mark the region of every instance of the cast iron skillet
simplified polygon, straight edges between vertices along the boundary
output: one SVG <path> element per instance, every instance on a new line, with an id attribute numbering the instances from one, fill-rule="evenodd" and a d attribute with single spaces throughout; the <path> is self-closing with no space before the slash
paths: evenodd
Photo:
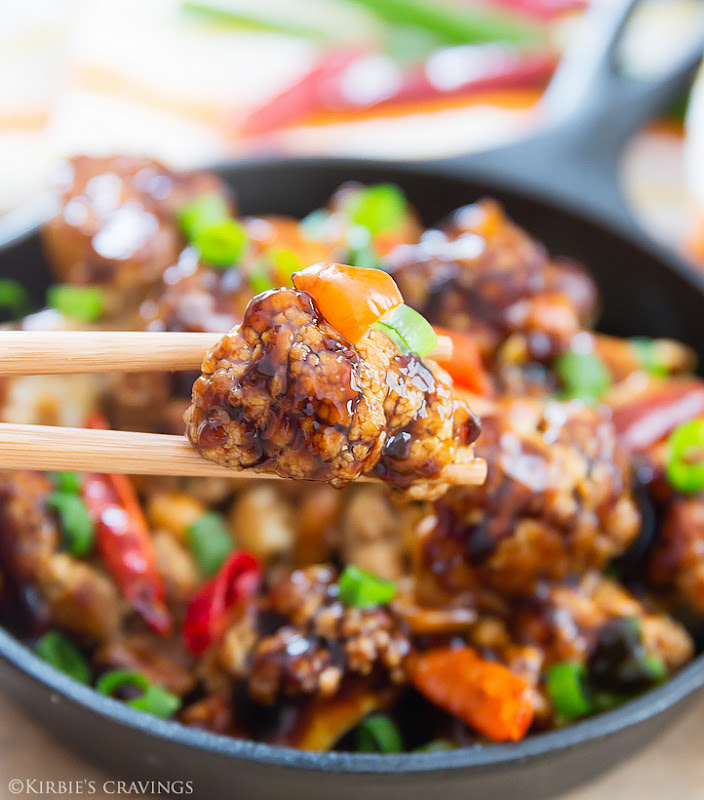
<path id="1" fill-rule="evenodd" d="M 499 198 L 513 218 L 556 253 L 569 255 L 585 263 L 595 275 L 603 293 L 603 329 L 616 334 L 672 337 L 688 343 L 704 357 L 704 279 L 673 254 L 654 243 L 634 221 L 623 202 L 616 177 L 618 157 L 625 141 L 639 125 L 655 114 L 690 77 L 700 54 L 701 42 L 656 84 L 632 82 L 614 73 L 615 46 L 635 0 L 604 0 L 593 12 L 580 43 L 563 64 L 546 97 L 545 114 L 551 125 L 528 141 L 475 156 L 422 164 L 387 164 L 358 160 L 304 159 L 230 165 L 218 170 L 236 191 L 245 214 L 276 212 L 301 216 L 321 205 L 340 183 L 352 179 L 365 182 L 392 181 L 400 183 L 427 223 L 433 223 L 455 208 L 485 195 Z M 485 746 L 431 754 L 387 755 L 303 752 L 219 736 L 146 716 L 76 683 L 52 669 L 6 632 L 0 630 L 0 668 L 3 684 L 66 743 L 125 779 L 189 780 L 194 796 L 213 798 L 334 798 L 338 800 L 425 799 L 432 793 L 449 800 L 455 798 L 545 800 L 605 770 L 643 746 L 677 717 L 704 684 L 704 654 L 664 685 L 615 710 L 559 731 L 533 736 L 517 744 Z M 40 302 L 49 279 L 36 230 L 17 238 L 6 225 L 0 268 L 3 275 L 22 279 Z"/>

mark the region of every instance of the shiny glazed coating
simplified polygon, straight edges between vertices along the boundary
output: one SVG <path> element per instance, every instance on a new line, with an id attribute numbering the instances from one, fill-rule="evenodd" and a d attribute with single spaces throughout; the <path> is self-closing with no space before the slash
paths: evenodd
<path id="1" fill-rule="evenodd" d="M 261 702 L 272 704 L 281 694 L 292 695 L 304 694 L 330 697 L 338 693 L 344 679 L 352 676 L 379 677 L 402 683 L 406 677 L 404 663 L 413 647 L 395 617 L 385 608 L 362 609 L 345 607 L 336 596 L 336 571 L 328 566 L 317 566 L 294 572 L 271 591 L 266 607 L 286 621 L 275 632 L 260 639 L 253 648 L 247 680 L 250 694 Z"/>
<path id="2" fill-rule="evenodd" d="M 427 230 L 417 245 L 400 245 L 388 257 L 387 263 L 407 303 L 415 308 L 433 324 L 472 334 L 484 359 L 492 361 L 501 346 L 511 334 L 520 333 L 525 336 L 525 346 L 536 361 L 543 361 L 564 349 L 573 335 L 594 318 L 597 305 L 597 290 L 591 277 L 579 266 L 567 261 L 551 262 L 544 248 L 509 220 L 495 201 L 485 201 L 459 209 L 437 230 Z"/>
<path id="3" fill-rule="evenodd" d="M 592 568 L 600 569 L 626 550 L 640 530 L 640 515 L 631 487 L 631 469 L 626 452 L 619 448 L 611 421 L 597 410 L 574 404 L 509 399 L 482 416 L 483 430 L 476 447 L 477 455 L 486 459 L 490 469 L 484 486 L 454 488 L 438 510 L 439 525 L 424 543 L 422 569 L 427 571 L 427 580 L 451 592 L 489 586 L 503 593 L 530 593 L 538 580 L 557 579 Z"/>
<path id="4" fill-rule="evenodd" d="M 186 416 L 188 437 L 204 456 L 230 467 L 272 470 L 286 477 L 330 482 L 339 487 L 372 470 L 393 485 L 408 487 L 415 478 L 434 478 L 462 447 L 470 444 L 478 433 L 478 423 L 466 406 L 451 394 L 448 378 L 412 355 L 403 355 L 382 333 L 374 332 L 353 347 L 320 316 L 310 295 L 294 290 L 278 290 L 259 295 L 250 302 L 242 325 L 214 347 L 203 364 L 203 374 L 194 385 L 192 405 Z"/>
<path id="5" fill-rule="evenodd" d="M 43 242 L 56 277 L 63 282 L 106 286 L 120 293 L 121 298 L 137 296 L 160 279 L 165 269 L 175 262 L 184 244 L 176 219 L 177 209 L 197 196 L 216 193 L 227 199 L 227 192 L 221 181 L 210 172 L 178 173 L 151 159 L 133 156 L 114 156 L 99 158 L 79 156 L 65 162 L 58 181 L 59 207 L 53 218 L 43 228 Z"/>

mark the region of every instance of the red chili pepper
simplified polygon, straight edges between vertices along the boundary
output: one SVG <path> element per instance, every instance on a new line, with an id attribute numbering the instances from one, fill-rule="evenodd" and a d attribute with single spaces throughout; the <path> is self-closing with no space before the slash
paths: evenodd
<path id="1" fill-rule="evenodd" d="M 487 396 L 493 395 L 493 388 L 490 380 L 483 367 L 479 350 L 475 342 L 470 336 L 433 325 L 436 334 L 451 338 L 452 344 L 452 357 L 446 361 L 438 360 L 439 364 L 448 372 L 457 385 L 463 387 L 476 394 Z"/>
<path id="2" fill-rule="evenodd" d="M 216 575 L 203 585 L 191 600 L 186 611 L 182 632 L 188 650 L 195 655 L 201 654 L 223 635 L 226 629 L 230 611 L 238 601 L 249 598 L 255 594 L 259 586 L 261 575 L 261 567 L 257 557 L 245 551 L 236 551 L 229 556 Z"/>
<path id="3" fill-rule="evenodd" d="M 345 51 L 326 57 L 301 79 L 264 105 L 256 109 L 239 124 L 240 133 L 251 136 L 259 135 L 301 122 L 319 111 L 351 112 L 381 108 L 401 103 L 412 103 L 502 89 L 539 86 L 547 83 L 557 64 L 557 57 L 551 53 L 524 53 L 492 44 L 449 47 L 435 52 L 420 66 L 405 72 L 391 59 L 381 54 L 357 51 Z M 370 86 L 377 90 L 370 93 Z"/>
<path id="4" fill-rule="evenodd" d="M 704 414 L 704 382 L 693 380 L 674 380 L 664 384 L 661 388 L 637 398 L 632 402 L 613 410 L 613 421 L 621 443 L 632 452 L 643 452 L 662 440 L 681 424 Z"/>
<path id="5" fill-rule="evenodd" d="M 133 485 L 126 476 L 117 474 L 99 474 L 89 473 L 84 476 L 82 487 L 82 495 L 95 526 L 97 547 L 105 566 L 133 607 L 153 630 L 161 634 L 169 633 L 172 624 L 170 615 L 165 603 L 165 593 L 162 579 L 157 570 L 153 542 Z M 99 415 L 93 415 L 86 421 L 85 428 L 102 429 L 108 427 Z"/>
<path id="6" fill-rule="evenodd" d="M 318 111 L 324 104 L 325 86 L 339 82 L 349 66 L 361 58 L 361 53 L 358 49 L 337 51 L 323 56 L 319 62 L 315 64 L 311 70 L 264 105 L 257 108 L 239 122 L 238 126 L 241 133 L 247 136 L 255 136 L 270 132 L 296 123 Z"/>

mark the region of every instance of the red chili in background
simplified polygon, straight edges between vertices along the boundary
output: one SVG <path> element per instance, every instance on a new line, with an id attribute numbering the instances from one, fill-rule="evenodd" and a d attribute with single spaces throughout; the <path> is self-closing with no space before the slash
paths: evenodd
<path id="1" fill-rule="evenodd" d="M 704 414 L 704 382 L 684 379 L 669 382 L 641 397 L 637 397 L 631 402 L 613 410 L 613 421 L 620 441 L 630 452 L 643 452 L 662 440 L 681 424 Z"/>
<path id="2" fill-rule="evenodd" d="M 499 44 L 481 44 L 441 48 L 433 53 L 420 65 L 403 70 L 389 57 L 382 54 L 359 50 L 344 50 L 324 57 L 305 76 L 238 122 L 239 133 L 246 136 L 257 136 L 299 123 L 321 111 L 352 112 L 382 108 L 399 104 L 475 94 L 486 91 L 541 86 L 546 84 L 557 65 L 558 57 L 552 52 L 525 53 Z"/>
<path id="3" fill-rule="evenodd" d="M 541 19 L 549 20 L 571 11 L 584 10 L 588 5 L 588 0 L 484 0 L 487 4 L 502 7 Z"/>
<path id="4" fill-rule="evenodd" d="M 231 610 L 241 600 L 251 598 L 258 590 L 262 572 L 260 563 L 254 555 L 244 551 L 235 551 L 226 560 L 216 575 L 203 585 L 192 598 L 186 611 L 182 632 L 187 649 L 196 656 L 205 651 L 225 633 Z"/>
<path id="5" fill-rule="evenodd" d="M 106 568 L 130 603 L 151 629 L 160 634 L 167 634 L 171 629 L 171 616 L 166 606 L 163 581 L 157 570 L 153 542 L 133 485 L 125 475 L 88 473 L 83 477 L 82 496 L 95 526 L 97 548 Z M 85 427 L 96 429 L 106 429 L 107 425 L 100 415 L 93 415 L 86 422 Z"/>
<path id="6" fill-rule="evenodd" d="M 482 364 L 480 352 L 474 340 L 469 335 L 450 330 L 437 326 L 433 326 L 435 331 L 439 335 L 448 337 L 452 342 L 452 356 L 448 361 L 437 359 L 438 364 L 449 373 L 455 384 L 479 395 L 490 396 L 494 393 L 491 381 Z"/>

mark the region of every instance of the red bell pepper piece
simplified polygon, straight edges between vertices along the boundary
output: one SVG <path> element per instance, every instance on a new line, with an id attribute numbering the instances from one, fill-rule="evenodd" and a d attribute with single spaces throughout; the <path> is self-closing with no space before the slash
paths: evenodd
<path id="1" fill-rule="evenodd" d="M 140 614 L 150 628 L 161 634 L 167 634 L 171 628 L 171 617 L 166 606 L 163 581 L 157 570 L 153 542 L 133 485 L 125 475 L 88 473 L 83 477 L 82 496 L 95 526 L 97 547 L 105 566 L 135 610 Z M 103 429 L 107 427 L 104 420 L 98 415 L 93 415 L 86 422 L 85 428 Z"/>
<path id="2" fill-rule="evenodd" d="M 349 66 L 360 58 L 361 52 L 357 49 L 344 49 L 323 56 L 308 73 L 265 104 L 256 108 L 239 123 L 240 132 L 247 136 L 255 136 L 270 132 L 296 123 L 310 116 L 325 106 L 324 98 L 327 86 L 334 85 L 339 82 Z"/>
<path id="3" fill-rule="evenodd" d="M 439 707 L 461 719 L 468 725 L 493 741 L 518 741 L 525 736 L 533 720 L 534 714 L 532 691 L 530 686 L 525 680 L 501 664 L 483 659 L 474 650 L 465 647 L 458 649 L 446 649 L 432 650 L 419 655 L 412 667 L 411 681 L 421 693 Z"/>
<path id="4" fill-rule="evenodd" d="M 474 340 L 468 335 L 446 329 L 438 326 L 434 326 L 435 332 L 440 336 L 447 336 L 452 342 L 452 358 L 446 361 L 438 360 L 439 364 L 447 371 L 458 386 L 463 387 L 476 394 L 490 396 L 494 391 L 490 380 L 483 367 L 479 350 Z"/>
<path id="5" fill-rule="evenodd" d="M 630 452 L 643 452 L 664 439 L 682 423 L 698 418 L 704 414 L 704 383 L 694 379 L 681 379 L 665 383 L 655 391 L 647 392 L 643 397 L 636 397 L 632 402 L 613 409 L 612 418 L 620 441 Z"/>
<path id="6" fill-rule="evenodd" d="M 258 590 L 262 571 L 258 559 L 253 555 L 244 551 L 235 551 L 225 561 L 216 575 L 203 585 L 193 597 L 187 608 L 182 630 L 186 646 L 190 652 L 196 655 L 203 653 L 225 633 L 231 609 L 240 601 L 252 597 Z"/>

